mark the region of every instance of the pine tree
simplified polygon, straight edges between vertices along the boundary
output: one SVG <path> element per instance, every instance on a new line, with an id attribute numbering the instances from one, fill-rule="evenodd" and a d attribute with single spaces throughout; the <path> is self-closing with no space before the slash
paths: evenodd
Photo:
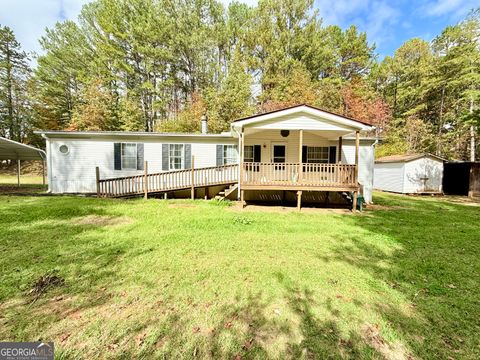
<path id="1" fill-rule="evenodd" d="M 30 69 L 28 63 L 28 59 L 27 54 L 23 51 L 12 30 L 7 27 L 0 27 L 0 135 L 18 141 L 24 141 L 29 134 L 31 126 L 30 102 L 27 93 L 27 86 Z"/>

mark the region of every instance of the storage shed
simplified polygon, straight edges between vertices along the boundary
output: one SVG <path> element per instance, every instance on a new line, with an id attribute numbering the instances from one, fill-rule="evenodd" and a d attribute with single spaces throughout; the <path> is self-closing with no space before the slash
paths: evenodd
<path id="1" fill-rule="evenodd" d="M 452 195 L 461 195 L 473 197 L 480 196 L 480 162 L 446 162 L 444 166 L 443 189 L 445 194 Z"/>
<path id="2" fill-rule="evenodd" d="M 374 189 L 399 193 L 442 193 L 443 164 L 444 160 L 434 155 L 428 154 L 408 154 L 406 155 L 398 155 L 388 156 L 376 159 L 374 167 Z"/>

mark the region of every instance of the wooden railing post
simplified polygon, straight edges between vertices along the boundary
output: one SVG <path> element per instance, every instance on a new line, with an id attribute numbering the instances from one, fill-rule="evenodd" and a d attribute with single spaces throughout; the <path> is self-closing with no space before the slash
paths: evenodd
<path id="1" fill-rule="evenodd" d="M 95 169 L 96 173 L 96 185 L 97 197 L 100 197 L 100 176 L 99 169 L 98 165 Z"/>
<path id="2" fill-rule="evenodd" d="M 144 199 L 147 199 L 148 197 L 148 162 L 146 161 L 144 161 Z"/>
<path id="3" fill-rule="evenodd" d="M 194 166 L 194 157 L 192 154 L 191 163 L 191 199 L 194 200 L 195 196 L 194 177 L 195 179 Z"/>

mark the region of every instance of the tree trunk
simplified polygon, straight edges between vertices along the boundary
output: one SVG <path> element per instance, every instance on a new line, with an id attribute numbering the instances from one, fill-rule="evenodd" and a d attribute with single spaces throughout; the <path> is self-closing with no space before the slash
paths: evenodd
<path id="1" fill-rule="evenodd" d="M 475 126 L 472 124 L 470 127 L 470 161 L 473 162 L 475 161 L 476 154 L 475 137 Z M 473 108 L 474 102 L 473 98 L 471 98 L 470 103 L 470 114 L 473 114 Z"/>
<path id="2" fill-rule="evenodd" d="M 441 99 L 440 108 L 439 119 L 437 136 L 436 153 L 437 156 L 441 156 L 441 150 L 442 152 L 441 145 L 442 139 L 441 139 L 443 124 L 443 112 L 444 104 L 445 90 L 445 86 L 444 84 L 442 88 Z"/>

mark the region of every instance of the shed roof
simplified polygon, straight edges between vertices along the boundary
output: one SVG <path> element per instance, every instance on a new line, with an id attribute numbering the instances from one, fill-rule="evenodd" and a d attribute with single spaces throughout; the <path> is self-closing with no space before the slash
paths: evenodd
<path id="1" fill-rule="evenodd" d="M 444 159 L 435 155 L 426 153 L 422 153 L 424 154 L 410 154 L 394 155 L 386 156 L 379 158 L 375 160 L 375 163 L 389 163 L 408 162 L 412 161 L 426 157 L 431 158 L 438 161 L 444 161 Z"/>
<path id="2" fill-rule="evenodd" d="M 23 144 L 6 138 L 0 137 L 0 160 L 41 160 L 45 158 L 45 152 L 42 150 L 29 145 Z"/>

